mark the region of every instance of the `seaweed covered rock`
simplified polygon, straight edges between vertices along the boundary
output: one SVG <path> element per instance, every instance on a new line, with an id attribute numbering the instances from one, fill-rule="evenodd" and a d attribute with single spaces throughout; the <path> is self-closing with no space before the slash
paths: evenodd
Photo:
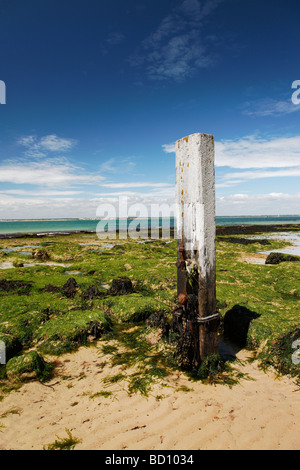
<path id="1" fill-rule="evenodd" d="M 274 265 L 279 264 L 282 262 L 300 261 L 300 257 L 295 256 L 281 253 L 273 252 L 269 254 L 265 262 L 265 264 L 270 264 Z"/>
<path id="2" fill-rule="evenodd" d="M 70 339 L 72 343 L 73 348 L 90 343 L 99 338 L 104 334 L 105 330 L 102 323 L 96 320 L 95 320 L 88 323 L 81 328 L 74 329 L 73 335 Z"/>
<path id="3" fill-rule="evenodd" d="M 295 381 L 300 387 L 300 328 L 296 328 L 281 335 L 274 341 L 274 340 L 269 341 L 266 348 L 260 353 L 259 357 L 263 367 L 274 367 L 281 375 L 289 375 L 297 380 Z"/>
<path id="4" fill-rule="evenodd" d="M 120 277 L 118 278 L 113 280 L 112 285 L 108 292 L 111 295 L 125 295 L 130 294 L 134 292 L 133 286 L 131 280 L 127 277 Z"/>
<path id="5" fill-rule="evenodd" d="M 101 295 L 101 294 L 97 286 L 89 286 L 82 295 L 82 298 L 86 300 L 91 300 Z"/>
<path id="6" fill-rule="evenodd" d="M 256 244 L 256 243 L 264 246 L 272 244 L 266 239 L 249 239 L 245 238 L 227 237 L 218 237 L 218 241 L 221 241 L 236 244 L 248 245 L 252 244 Z"/>
<path id="7" fill-rule="evenodd" d="M 112 330 L 112 321 L 108 313 L 96 307 L 94 310 L 71 310 L 64 314 L 50 320 L 44 323 L 43 327 L 38 330 L 36 337 L 36 348 L 45 354 L 60 354 L 76 350 L 79 347 L 99 338 L 104 334 Z"/>
<path id="8" fill-rule="evenodd" d="M 48 284 L 43 288 L 39 290 L 42 292 L 56 293 L 60 291 L 60 287 L 59 286 L 51 285 L 53 284 Z"/>
<path id="9" fill-rule="evenodd" d="M 250 310 L 243 306 L 235 305 L 233 308 L 226 312 L 224 319 L 224 336 L 237 345 L 242 347 L 246 346 L 247 342 L 247 337 L 249 328 L 251 321 L 259 317 L 259 314 Z"/>
<path id="10" fill-rule="evenodd" d="M 16 355 L 22 350 L 22 346 L 21 342 L 17 338 L 10 334 L 2 333 L 0 331 L 0 340 L 4 346 L 5 348 L 5 356 L 6 362 L 10 359 Z"/>
<path id="11" fill-rule="evenodd" d="M 13 265 L 15 268 L 20 268 L 24 267 L 24 263 L 16 261 L 15 262 L 14 260 Z"/>
<path id="12" fill-rule="evenodd" d="M 7 362 L 6 369 L 6 373 L 9 380 L 13 381 L 22 381 L 22 382 L 30 380 L 43 379 L 45 372 L 47 368 L 47 365 L 42 356 L 35 351 L 31 351 L 23 355 L 14 357 Z"/>
<path id="13" fill-rule="evenodd" d="M 62 294 L 67 297 L 70 298 L 74 298 L 77 292 L 78 287 L 79 287 L 75 279 L 73 278 L 69 278 L 67 282 L 63 285 L 62 290 Z"/>
<path id="14" fill-rule="evenodd" d="M 50 259 L 50 256 L 46 250 L 37 249 L 32 252 L 32 257 L 37 260 L 46 261 Z"/>
<path id="15" fill-rule="evenodd" d="M 108 326 L 106 327 L 106 331 L 102 323 L 98 321 L 91 321 L 88 328 L 87 333 L 88 331 L 89 340 L 92 340 L 99 339 L 105 332 L 110 330 L 110 327 Z"/>
<path id="16" fill-rule="evenodd" d="M 112 312 L 114 317 L 121 321 L 125 323 L 129 322 L 132 323 L 136 323 L 145 321 L 153 314 L 161 311 L 161 303 L 151 296 L 143 295 L 139 293 L 133 293 L 129 295 L 118 295 L 114 300 L 112 297 L 108 297 L 104 303 L 108 309 L 108 311 Z"/>
<path id="17" fill-rule="evenodd" d="M 8 280 L 4 279 L 0 281 L 0 291 L 2 291 L 14 294 L 23 295 L 27 295 L 32 287 L 32 283 L 28 281 L 16 280 Z"/>

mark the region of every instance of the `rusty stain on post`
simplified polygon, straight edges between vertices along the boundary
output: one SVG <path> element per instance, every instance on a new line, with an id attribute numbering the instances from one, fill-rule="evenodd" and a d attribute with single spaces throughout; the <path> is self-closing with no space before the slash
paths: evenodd
<path id="1" fill-rule="evenodd" d="M 177 290 L 178 296 L 182 294 L 198 298 L 198 310 L 194 311 L 192 321 L 198 324 L 198 331 L 199 363 L 204 357 L 217 353 L 217 331 L 219 318 L 216 312 L 216 253 L 215 240 L 216 236 L 215 215 L 215 181 L 214 158 L 214 137 L 211 135 L 196 133 L 177 141 L 176 152 L 176 187 L 177 219 L 178 256 L 177 265 Z"/>

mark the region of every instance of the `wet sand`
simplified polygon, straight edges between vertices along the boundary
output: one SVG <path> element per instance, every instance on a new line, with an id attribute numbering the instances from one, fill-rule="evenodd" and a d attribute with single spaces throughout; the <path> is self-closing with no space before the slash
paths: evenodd
<path id="1" fill-rule="evenodd" d="M 272 372 L 266 374 L 258 368 L 257 363 L 247 363 L 248 352 L 242 351 L 237 356 L 244 362 L 236 367 L 249 377 L 231 388 L 225 385 L 205 385 L 199 382 L 191 382 L 183 372 L 174 373 L 160 384 L 156 384 L 148 398 L 137 394 L 128 395 L 124 382 L 105 387 L 103 378 L 119 373 L 118 366 L 111 368 L 109 364 L 102 365 L 108 358 L 102 355 L 101 348 L 81 348 L 78 352 L 60 357 L 59 376 L 46 385 L 35 382 L 26 384 L 19 390 L 11 393 L 0 404 L 0 421 L 2 426 L 0 436 L 0 450 L 41 450 L 59 438 L 67 438 L 66 429 L 75 437 L 82 441 L 75 448 L 79 450 L 236 450 L 297 450 L 300 446 L 299 427 L 300 389 L 287 377 L 278 380 Z M 101 390 L 113 392 L 107 397 L 98 394 Z"/>

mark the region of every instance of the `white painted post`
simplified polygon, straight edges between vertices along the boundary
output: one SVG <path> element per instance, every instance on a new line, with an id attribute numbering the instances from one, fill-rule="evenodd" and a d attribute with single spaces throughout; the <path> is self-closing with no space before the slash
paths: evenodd
<path id="1" fill-rule="evenodd" d="M 206 356 L 217 353 L 217 331 L 219 318 L 216 312 L 216 257 L 215 192 L 214 147 L 214 137 L 211 135 L 196 133 L 176 141 L 176 196 L 177 210 L 178 268 L 178 294 L 193 295 L 198 297 L 198 311 L 193 321 L 199 323 L 199 347 L 200 363 Z"/>

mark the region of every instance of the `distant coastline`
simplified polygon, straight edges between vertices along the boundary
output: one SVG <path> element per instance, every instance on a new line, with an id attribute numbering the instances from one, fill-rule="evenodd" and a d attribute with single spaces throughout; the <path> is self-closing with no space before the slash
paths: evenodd
<path id="1" fill-rule="evenodd" d="M 10 220 L 0 220 L 0 238 L 21 238 L 27 236 L 32 236 L 41 237 L 51 235 L 68 235 L 74 233 L 95 233 L 98 225 L 101 219 L 28 219 L 20 220 L 12 219 Z M 300 225 L 300 215 L 290 215 L 286 216 L 222 216 L 216 217 L 217 232 L 224 234 L 225 232 L 229 234 L 238 233 L 254 233 L 258 231 L 269 231 L 273 230 L 278 231 L 278 229 L 287 230 L 287 226 Z M 168 218 L 144 218 L 136 219 L 132 218 L 106 219 L 101 222 L 108 225 L 107 231 L 115 230 L 118 231 L 135 230 L 138 224 L 141 231 L 146 231 L 150 229 L 167 228 L 171 228 L 173 232 L 176 228 L 176 221 L 174 217 Z"/>
<path id="2" fill-rule="evenodd" d="M 290 214 L 286 215 L 251 215 L 221 216 L 216 216 L 216 223 L 221 220 L 227 220 L 231 219 L 235 220 L 238 219 L 245 220 L 249 219 L 254 220 L 254 219 L 261 220 L 295 220 L 300 220 L 300 214 Z M 89 218 L 76 218 L 72 217 L 68 218 L 64 217 L 65 218 L 43 218 L 23 219 L 15 218 L 7 219 L 9 218 L 1 219 L 0 217 L 0 223 L 9 223 L 16 222 L 14 223 L 33 222 L 58 222 L 81 221 L 85 221 L 98 222 L 103 219 L 101 217 Z M 118 220 L 134 220 L 134 217 L 126 218 L 128 217 L 119 217 Z M 149 220 L 145 217 L 141 217 L 140 220 Z M 116 219 L 107 217 L 106 220 L 114 220 Z M 174 220 L 174 217 L 170 217 L 171 220 Z M 158 220 L 158 218 L 154 218 L 153 220 Z M 165 217 L 164 219 L 170 219 Z"/>

